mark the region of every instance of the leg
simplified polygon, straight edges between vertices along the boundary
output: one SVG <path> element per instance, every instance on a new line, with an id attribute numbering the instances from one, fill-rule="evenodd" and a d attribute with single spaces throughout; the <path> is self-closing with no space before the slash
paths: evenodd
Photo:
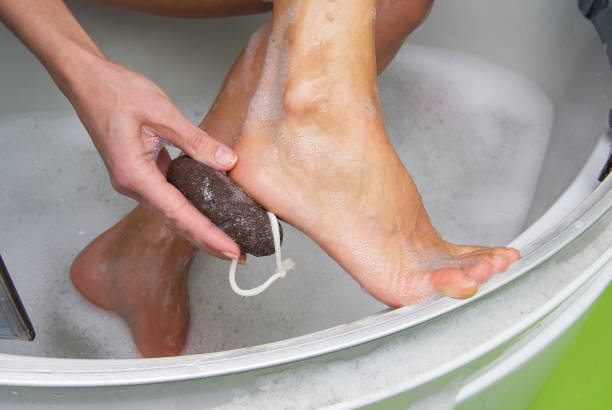
<path id="1" fill-rule="evenodd" d="M 189 322 L 187 275 L 197 249 L 186 240 L 172 231 L 143 207 L 138 205 L 115 225 L 98 237 L 80 252 L 71 266 L 70 277 L 75 288 L 89 301 L 98 307 L 118 313 L 129 326 L 137 348 L 143 357 L 171 356 L 180 354 L 184 348 Z M 200 126 L 218 139 L 233 145 L 245 116 L 261 70 L 271 24 L 266 24 L 252 37 L 251 49 L 242 53 L 232 67 L 213 106 Z"/>
<path id="2" fill-rule="evenodd" d="M 177 355 L 183 350 L 189 321 L 187 282 L 187 275 L 196 251 L 189 242 L 172 232 L 142 206 L 138 206 L 114 226 L 94 240 L 77 256 L 70 269 L 70 277 L 77 290 L 92 303 L 104 309 L 114 311 L 121 316 L 130 328 L 136 345 L 141 354 L 146 357 Z"/>
<path id="3" fill-rule="evenodd" d="M 170 17 L 199 18 L 204 18 L 251 14 L 265 12 L 272 10 L 272 4 L 264 2 L 261 0 L 158 0 L 154 1 L 144 0 L 91 0 L 91 1 L 117 7 Z"/>
<path id="4" fill-rule="evenodd" d="M 188 321 L 187 293 L 184 289 L 189 263 L 184 264 L 184 260 L 190 260 L 196 250 L 187 242 L 167 229 L 160 221 L 139 206 L 117 224 L 86 247 L 75 260 L 71 269 L 71 278 L 76 288 L 93 303 L 103 308 L 113 310 L 120 314 L 130 326 L 137 346 L 143 356 L 161 356 L 178 354 L 183 349 Z M 270 21 L 253 35 L 248 46 L 231 68 L 213 106 L 200 126 L 206 131 L 228 145 L 232 145 L 238 136 L 248 109 L 249 102 L 257 86 L 263 64 L 271 28 Z M 378 69 L 382 70 L 391 60 L 408 34 L 425 18 L 432 0 L 419 0 L 395 1 L 387 0 L 378 2 L 376 38 Z M 157 289 L 164 286 L 167 292 L 165 312 L 159 312 Z M 134 273 L 143 277 L 147 284 L 148 292 L 143 293 L 143 282 L 131 281 L 139 285 L 130 287 L 125 284 Z M 167 340 L 159 334 L 180 334 L 173 344 L 160 344 L 158 340 Z M 149 301 L 131 308 L 131 316 L 126 315 L 124 305 L 134 305 L 140 298 Z M 173 282 L 163 280 L 173 276 L 179 278 Z M 155 242 L 149 238 L 159 238 Z M 171 242 L 173 246 L 163 246 Z"/>
<path id="5" fill-rule="evenodd" d="M 267 21 L 251 38 L 247 46 L 234 63 L 229 72 L 211 109 L 203 120 L 200 126 L 217 139 L 227 145 L 233 146 L 241 129 L 248 110 L 249 103 L 258 85 L 266 53 L 268 40 L 272 29 L 272 21 Z M 426 19 L 434 0 L 378 0 L 376 6 L 376 21 L 375 36 L 377 69 L 379 74 L 390 63 L 401 47 L 406 37 Z"/>
<path id="6" fill-rule="evenodd" d="M 443 240 L 431 225 L 415 185 L 388 141 L 383 123 L 376 80 L 376 63 L 374 47 L 373 0 L 340 0 L 324 3 L 277 1 L 274 11 L 274 24 L 260 81 L 235 147 L 240 159 L 230 175 L 267 208 L 311 237 L 373 296 L 391 306 L 402 306 L 439 292 L 456 297 L 469 297 L 475 293 L 479 282 L 485 281 L 495 272 L 503 271 L 520 256 L 514 249 L 457 246 Z M 351 36 L 345 35 L 347 28 L 351 28 Z"/>

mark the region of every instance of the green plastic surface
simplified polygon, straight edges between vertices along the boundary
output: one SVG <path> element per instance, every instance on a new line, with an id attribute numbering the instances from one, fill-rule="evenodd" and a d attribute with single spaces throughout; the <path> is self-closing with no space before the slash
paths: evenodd
<path id="1" fill-rule="evenodd" d="M 608 286 L 603 295 L 598 299 L 584 325 L 528 408 L 528 410 L 612 410 L 612 286 Z"/>

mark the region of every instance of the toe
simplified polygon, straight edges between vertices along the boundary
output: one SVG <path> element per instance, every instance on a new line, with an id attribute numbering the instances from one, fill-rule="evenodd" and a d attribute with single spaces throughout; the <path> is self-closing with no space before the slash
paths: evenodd
<path id="1" fill-rule="evenodd" d="M 434 287 L 440 292 L 448 296 L 459 298 L 467 298 L 475 294 L 478 288 L 478 285 L 476 281 L 465 274 L 461 269 L 453 268 L 445 268 L 434 271 L 431 276 L 431 280 Z"/>
<path id="2" fill-rule="evenodd" d="M 480 260 L 473 264 L 466 265 L 462 268 L 463 272 L 473 279 L 478 283 L 482 283 L 486 281 L 491 277 L 494 272 L 495 268 L 492 264 L 485 260 Z"/>
<path id="3" fill-rule="evenodd" d="M 467 259 L 467 261 L 471 261 L 476 260 L 476 264 L 480 263 L 485 262 L 489 265 L 492 270 L 491 274 L 492 273 L 498 273 L 502 272 L 506 270 L 510 264 L 510 260 L 505 254 L 497 253 L 483 253 L 485 254 L 476 255 Z M 471 263 L 474 264 L 474 262 Z"/>
<path id="4" fill-rule="evenodd" d="M 491 261 L 492 266 L 494 271 L 494 273 L 498 273 L 506 271 L 510 264 L 511 263 L 509 258 L 504 254 L 495 254 L 495 252 L 492 256 Z"/>
<path id="5" fill-rule="evenodd" d="M 504 255 L 507 259 L 508 257 L 509 264 L 511 264 L 519 260 L 521 256 L 518 250 L 513 248 L 503 247 L 497 247 L 492 249 L 493 254 L 498 255 Z"/>
<path id="6" fill-rule="evenodd" d="M 477 265 L 481 262 L 487 262 L 492 268 L 492 273 L 500 273 L 506 271 L 510 265 L 520 259 L 520 254 L 516 249 L 503 247 L 491 248 L 485 248 L 483 247 L 469 253 L 462 254 L 460 260 L 464 267 Z M 477 278 L 476 280 L 480 282 Z"/>

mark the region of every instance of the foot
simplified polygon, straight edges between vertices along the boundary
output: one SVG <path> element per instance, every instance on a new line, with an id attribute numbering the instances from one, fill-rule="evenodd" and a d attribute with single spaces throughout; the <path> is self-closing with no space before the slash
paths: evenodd
<path id="1" fill-rule="evenodd" d="M 174 234 L 152 215 L 139 206 L 115 225 L 92 242 L 77 256 L 70 269 L 70 278 L 77 290 L 92 303 L 104 309 L 113 311 L 120 315 L 130 328 L 135 344 L 143 357 L 154 357 L 178 355 L 184 349 L 189 319 L 187 281 L 187 275 L 196 250 L 185 240 Z"/>
<path id="2" fill-rule="evenodd" d="M 276 24 L 271 36 L 261 79 L 235 148 L 240 160 L 230 175 L 268 209 L 310 236 L 375 298 L 391 306 L 406 305 L 440 292 L 450 296 L 464 298 L 473 295 L 481 283 L 520 258 L 515 249 L 455 245 L 442 239 L 431 224 L 414 183 L 390 144 L 385 132 L 376 85 L 376 67 L 372 32 L 355 30 L 349 38 L 336 30 L 344 24 L 338 20 L 368 21 L 369 10 L 358 7 L 361 2 L 354 2 L 351 12 L 333 14 L 334 2 L 300 13 L 300 19 Z M 276 13 L 274 19 L 291 19 L 291 12 Z"/>
<path id="3" fill-rule="evenodd" d="M 137 347 L 144 356 L 164 356 L 178 354 L 183 349 L 189 318 L 186 287 L 186 277 L 195 249 L 179 237 L 166 229 L 164 225 L 139 206 L 108 231 L 103 234 L 86 247 L 75 260 L 71 269 L 71 278 L 76 288 L 91 302 L 104 309 L 115 311 L 123 317 L 131 329 Z M 259 81 L 272 25 L 269 21 L 254 34 L 248 46 L 232 67 L 213 106 L 201 125 L 205 131 L 231 147 L 242 126 L 248 107 Z M 385 0 L 377 3 L 378 26 L 376 36 L 378 70 L 387 65 L 398 50 L 404 38 L 424 19 L 431 4 L 430 0 L 405 3 Z M 333 11 L 324 18 L 333 21 L 335 15 L 342 17 L 345 13 Z M 369 9 L 366 21 L 372 23 L 373 9 Z M 294 223 L 298 226 L 306 226 L 305 222 L 299 225 L 297 219 L 306 220 L 303 216 L 297 216 Z M 283 8 L 283 0 L 277 0 L 278 9 Z M 157 302 L 165 297 L 166 303 Z M 277 194 L 275 198 L 283 198 L 282 194 Z M 311 236 L 316 237 L 315 228 Z"/>

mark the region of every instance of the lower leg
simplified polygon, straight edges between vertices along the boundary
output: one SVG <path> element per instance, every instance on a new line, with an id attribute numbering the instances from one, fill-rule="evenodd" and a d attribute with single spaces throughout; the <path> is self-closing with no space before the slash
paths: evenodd
<path id="1" fill-rule="evenodd" d="M 177 355 L 183 350 L 189 321 L 187 282 L 188 273 L 196 251 L 189 242 L 172 232 L 142 206 L 137 206 L 114 226 L 91 242 L 76 258 L 70 269 L 70 278 L 77 290 L 92 303 L 104 309 L 113 311 L 120 315 L 129 326 L 135 343 L 142 356 L 149 357 Z"/>
<path id="2" fill-rule="evenodd" d="M 139 206 L 113 227 L 95 240 L 83 250 L 75 260 L 71 269 L 71 278 L 77 289 L 93 303 L 105 309 L 114 310 L 124 318 L 130 327 L 137 347 L 143 356 L 161 356 L 178 354 L 184 346 L 188 317 L 186 278 L 190 263 L 184 264 L 184 260 L 190 260 L 197 251 L 189 243 L 171 231 L 161 222 Z M 247 114 L 249 104 L 258 84 L 263 65 L 272 24 L 268 22 L 253 35 L 247 47 L 241 54 L 230 70 L 211 109 L 200 126 L 210 134 L 228 145 L 233 146 Z M 376 47 L 378 70 L 382 70 L 396 53 L 404 38 L 424 19 L 431 4 L 430 0 L 417 0 L 398 1 L 385 0 L 377 2 Z M 158 299 L 156 292 L 166 286 L 168 312 L 165 317 L 155 310 Z M 169 339 L 158 336 L 164 332 L 168 335 L 181 335 L 174 338 L 172 343 L 164 345 L 157 341 Z M 149 293 L 143 293 L 137 286 L 148 287 Z M 178 280 L 167 281 L 173 274 Z M 184 313 L 177 316 L 173 311 Z M 124 285 L 131 279 L 130 286 Z M 123 305 L 131 305 L 129 310 Z"/>
<path id="3" fill-rule="evenodd" d="M 376 80 L 377 61 L 374 56 L 373 0 L 337 0 L 332 3 L 278 0 L 273 14 L 275 20 L 260 81 L 235 147 L 240 159 L 230 175 L 265 207 L 310 236 L 369 292 L 384 303 L 399 307 L 439 292 L 456 297 L 469 297 L 477 291 L 477 283 L 488 279 L 493 273 L 503 271 L 519 257 L 516 249 L 458 246 L 443 240 L 431 225 L 415 185 L 388 141 L 383 123 Z M 349 36 L 345 35 L 347 28 L 354 28 Z"/>
<path id="4" fill-rule="evenodd" d="M 200 125 L 205 131 L 228 146 L 233 146 L 241 129 L 248 110 L 249 103 L 258 85 L 264 61 L 270 34 L 272 30 L 272 21 L 270 20 L 253 34 L 246 48 L 242 52 L 231 67 L 219 92 L 210 110 Z M 382 72 L 390 63 L 401 47 L 406 37 L 424 21 L 432 6 L 434 0 L 377 0 L 376 5 L 375 42 L 376 61 L 378 73 Z"/>
<path id="5" fill-rule="evenodd" d="M 91 0 L 91 1 L 121 8 L 139 11 L 152 14 L 171 17 L 196 18 L 204 18 L 252 14 L 270 11 L 273 4 L 264 2 L 261 0 L 156 0 L 152 1 L 148 0 Z"/>

